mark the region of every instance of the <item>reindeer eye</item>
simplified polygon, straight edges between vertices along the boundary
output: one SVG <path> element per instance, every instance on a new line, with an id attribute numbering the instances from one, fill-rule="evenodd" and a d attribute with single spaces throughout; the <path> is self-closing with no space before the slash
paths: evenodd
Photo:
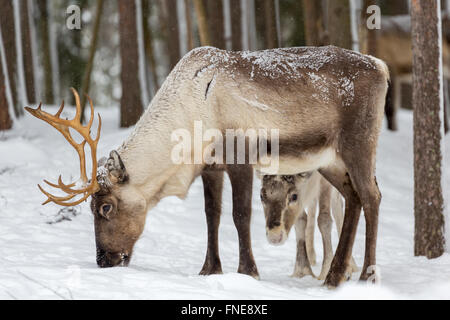
<path id="1" fill-rule="evenodd" d="M 298 195 L 297 194 L 293 194 L 292 196 L 291 194 L 290 202 L 294 202 L 297 201 L 298 197 Z"/>
<path id="2" fill-rule="evenodd" d="M 109 214 L 112 210 L 112 205 L 110 204 L 103 204 L 100 209 L 100 214 L 106 218 L 107 218 Z"/>

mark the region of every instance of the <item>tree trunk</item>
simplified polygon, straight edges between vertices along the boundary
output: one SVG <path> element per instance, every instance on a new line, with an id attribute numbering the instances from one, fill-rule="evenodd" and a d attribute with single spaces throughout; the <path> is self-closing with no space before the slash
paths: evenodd
<path id="1" fill-rule="evenodd" d="M 242 50 L 242 26 L 241 22 L 242 18 L 241 5 L 241 0 L 230 0 L 231 21 L 232 35 L 232 50 L 238 51 Z"/>
<path id="2" fill-rule="evenodd" d="M 211 40 L 208 28 L 208 24 L 206 18 L 206 12 L 203 1 L 201 0 L 194 0 L 195 10 L 197 18 L 199 34 L 200 36 L 200 41 L 202 46 L 207 46 L 211 45 Z"/>
<path id="3" fill-rule="evenodd" d="M 7 67 L 6 65 L 8 76 L 13 102 L 15 113 L 17 117 L 21 114 L 20 110 L 19 101 L 18 78 L 17 55 L 15 36 L 14 11 L 12 1 L 6 0 L 0 0 L 0 28 L 2 31 L 2 35 L 6 61 Z"/>
<path id="4" fill-rule="evenodd" d="M 185 11 L 186 23 L 187 31 L 188 47 L 188 51 L 192 50 L 194 47 L 194 36 L 192 26 L 191 4 L 191 1 L 189 0 L 184 0 L 185 2 Z"/>
<path id="5" fill-rule="evenodd" d="M 4 47 L 2 43 L 0 43 L 0 130 L 9 130 L 12 126 L 12 121 L 11 117 L 9 113 L 10 108 L 6 90 L 6 78 L 8 75 L 6 68 L 6 66 L 3 66 L 3 61 L 6 61 L 2 48 Z M 0 33 L 0 41 L 2 41 L 2 37 Z M 1 26 L 0 29 L 1 31 Z"/>
<path id="6" fill-rule="evenodd" d="M 90 89 L 90 85 L 91 75 L 95 58 L 95 54 L 97 49 L 98 37 L 100 27 L 104 1 L 102 0 L 97 0 L 97 6 L 94 24 L 91 41 L 89 56 L 82 83 L 82 87 L 81 92 L 82 96 L 81 99 L 81 105 L 82 109 L 81 122 L 84 123 L 84 112 L 86 104 L 86 94 L 88 94 Z"/>
<path id="7" fill-rule="evenodd" d="M 442 59 L 440 46 L 441 30 L 439 21 L 440 13 L 437 6 L 440 1 L 430 1 L 412 0 L 411 15 L 413 51 L 413 96 L 414 118 L 414 152 L 415 234 L 414 238 L 415 244 L 414 252 L 416 256 L 425 256 L 429 258 L 435 258 L 441 256 L 445 250 L 442 178 L 442 134 L 443 130 L 442 115 L 443 111 L 442 80 Z"/>
<path id="8" fill-rule="evenodd" d="M 120 42 L 120 48 L 122 65 L 121 76 L 122 89 L 121 106 L 121 112 L 120 127 L 128 127 L 134 125 L 139 119 L 143 111 L 141 95 L 141 87 L 139 81 L 139 67 L 138 44 L 136 18 L 136 8 L 135 1 L 119 0 L 119 20 Z"/>
<path id="9" fill-rule="evenodd" d="M 379 32 L 375 29 L 371 30 L 367 28 L 367 21 L 368 15 L 366 12 L 368 7 L 372 5 L 376 5 L 378 0 L 364 0 L 363 5 L 361 11 L 361 22 L 359 28 L 359 33 L 360 51 L 363 53 L 368 54 L 373 56 L 377 56 L 377 40 Z"/>
<path id="10" fill-rule="evenodd" d="M 303 9 L 305 25 L 305 38 L 307 46 L 320 46 L 324 44 L 323 39 L 324 35 L 322 1 L 312 0 L 303 0 Z"/>
<path id="11" fill-rule="evenodd" d="M 39 26 L 40 41 L 41 45 L 39 50 L 41 54 L 44 79 L 44 103 L 54 104 L 53 81 L 53 72 L 52 68 L 50 44 L 49 29 L 49 16 L 47 8 L 47 0 L 37 0 L 37 7 L 39 11 Z"/>
<path id="12" fill-rule="evenodd" d="M 22 38 L 23 57 L 24 73 L 26 89 L 27 99 L 30 104 L 36 103 L 36 96 L 34 78 L 33 51 L 31 37 L 32 37 L 31 32 L 30 23 L 34 23 L 30 19 L 30 11 L 28 5 L 28 1 L 24 0 L 19 2 L 20 7 L 20 11 Z"/>
<path id="13" fill-rule="evenodd" d="M 276 13 L 274 0 L 264 0 L 264 6 L 265 28 L 265 47 L 269 49 L 278 47 L 278 39 L 276 21 Z"/>
<path id="14" fill-rule="evenodd" d="M 401 15 L 408 14 L 409 12 L 408 0 L 393 0 L 395 1 L 389 0 L 391 1 L 386 1 L 386 10 L 382 12 L 387 15 Z"/>
<path id="15" fill-rule="evenodd" d="M 328 35 L 330 44 L 351 50 L 353 46 L 352 41 L 351 25 L 349 0 L 328 0 Z"/>
<path id="16" fill-rule="evenodd" d="M 210 37 L 211 45 L 221 49 L 225 49 L 224 24 L 223 8 L 223 4 L 222 0 L 215 0 L 213 1 L 206 1 L 207 15 L 208 30 L 210 30 Z"/>
<path id="17" fill-rule="evenodd" d="M 142 4 L 143 20 L 144 43 L 146 56 L 148 61 L 150 65 L 151 73 L 154 89 L 154 93 L 155 95 L 159 88 L 157 73 L 156 70 L 156 64 L 153 47 L 153 35 L 152 31 L 150 27 L 149 19 L 150 13 L 150 0 L 143 0 Z"/>
<path id="18" fill-rule="evenodd" d="M 163 2 L 166 7 L 165 8 L 167 28 L 167 40 L 170 70 L 172 70 L 178 62 L 180 58 L 180 42 L 178 22 L 177 13 L 177 0 L 164 0 Z"/>

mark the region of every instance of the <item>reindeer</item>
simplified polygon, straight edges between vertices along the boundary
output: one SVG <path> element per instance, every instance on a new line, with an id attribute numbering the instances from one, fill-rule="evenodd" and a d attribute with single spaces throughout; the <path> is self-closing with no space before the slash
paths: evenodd
<path id="1" fill-rule="evenodd" d="M 94 218 L 98 266 L 105 267 L 129 264 L 134 245 L 143 231 L 147 212 L 163 198 L 174 195 L 183 199 L 196 176 L 201 176 L 203 181 L 208 232 L 208 247 L 205 262 L 201 274 L 221 273 L 221 267 L 218 250 L 218 228 L 220 219 L 223 172 L 227 172 L 231 181 L 233 197 L 233 217 L 239 236 L 239 272 L 257 277 L 258 273 L 251 249 L 250 232 L 251 198 L 253 167 L 267 174 L 271 174 L 260 160 L 256 163 L 225 163 L 226 153 L 209 164 L 202 160 L 199 164 L 174 163 L 170 156 L 175 143 L 171 139 L 171 132 L 179 128 L 193 130 L 194 122 L 200 120 L 205 128 L 215 128 L 225 133 L 226 129 L 273 128 L 279 129 L 279 153 L 276 173 L 285 175 L 317 170 L 344 196 L 346 204 L 345 218 L 338 247 L 325 282 L 329 287 L 335 287 L 345 280 L 345 273 L 349 264 L 360 212 L 363 206 L 366 219 L 366 255 L 361 279 L 368 279 L 367 268 L 376 264 L 376 246 L 378 211 L 381 197 L 375 178 L 375 156 L 389 78 L 387 67 L 381 60 L 344 49 L 329 46 L 274 49 L 254 52 L 232 52 L 209 47 L 197 48 L 185 55 L 171 72 L 128 138 L 117 151 L 112 151 L 106 162 L 101 162 L 98 174 L 93 172 L 91 181 L 80 189 L 75 189 L 76 185 L 49 184 L 67 193 L 68 197 L 56 197 L 46 191 L 47 201 L 68 206 L 75 204 L 68 202 L 81 195 L 83 199 L 92 196 L 91 207 Z M 61 111 L 53 116 L 39 109 L 27 109 L 33 115 L 48 122 L 61 131 L 82 156 L 81 147 L 70 138 L 69 128 L 77 130 L 82 136 L 95 153 L 93 140 L 87 136 L 91 123 L 86 128 L 79 125 L 80 110 L 74 120 L 67 122 L 59 118 Z M 268 141 L 271 155 L 276 148 L 276 141 Z M 207 143 L 202 141 L 201 148 L 207 148 Z"/>
<path id="2" fill-rule="evenodd" d="M 282 245 L 287 240 L 290 229 L 294 223 L 297 242 L 297 248 L 295 268 L 292 276 L 300 278 L 307 275 L 315 276 L 310 266 L 316 264 L 316 256 L 314 246 L 314 233 L 317 203 L 319 205 L 318 226 L 322 236 L 323 246 L 323 260 L 319 280 L 324 280 L 329 270 L 333 256 L 331 237 L 332 222 L 331 213 L 334 219 L 339 237 L 340 236 L 343 223 L 343 204 L 341 196 L 338 191 L 329 184 L 318 171 L 301 173 L 294 175 L 266 175 L 262 177 L 262 185 L 260 195 L 264 210 L 266 221 L 266 232 L 269 243 L 276 245 Z M 348 274 L 358 271 L 353 257 Z"/>

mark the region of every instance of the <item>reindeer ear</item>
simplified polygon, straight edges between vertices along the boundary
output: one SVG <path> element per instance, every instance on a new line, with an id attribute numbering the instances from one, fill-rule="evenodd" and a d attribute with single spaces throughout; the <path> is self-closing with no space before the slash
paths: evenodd
<path id="1" fill-rule="evenodd" d="M 123 183 L 127 182 L 129 178 L 122 160 L 121 161 L 120 155 L 116 152 L 118 151 L 111 151 L 109 158 L 107 161 L 105 166 L 108 170 L 111 182 L 116 183 Z"/>

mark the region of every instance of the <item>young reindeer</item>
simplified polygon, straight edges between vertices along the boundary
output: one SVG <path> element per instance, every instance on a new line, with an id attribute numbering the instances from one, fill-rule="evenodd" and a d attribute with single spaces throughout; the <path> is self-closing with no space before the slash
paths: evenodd
<path id="1" fill-rule="evenodd" d="M 289 174 L 317 170 L 342 193 L 346 201 L 346 212 L 341 238 L 326 281 L 328 286 L 336 286 L 345 280 L 345 273 L 350 261 L 355 234 L 362 205 L 366 218 L 366 251 L 362 279 L 368 279 L 367 268 L 376 264 L 376 241 L 379 203 L 381 197 L 375 179 L 375 158 L 377 142 L 382 120 L 389 75 L 386 66 L 381 60 L 344 49 L 329 46 L 274 49 L 254 52 L 231 52 L 209 47 L 197 48 L 185 55 L 172 71 L 129 137 L 117 151 L 112 151 L 108 159 L 86 189 L 78 190 L 58 184 L 59 188 L 68 193 L 68 197 L 57 198 L 47 194 L 49 200 L 66 206 L 73 195 L 92 196 L 91 206 L 94 217 L 98 265 L 103 267 L 129 263 L 135 242 L 143 232 L 146 215 L 162 198 L 173 195 L 184 198 L 194 179 L 201 174 L 204 183 L 208 236 L 208 250 L 202 274 L 220 273 L 221 268 L 218 250 L 218 228 L 220 217 L 223 170 L 230 176 L 233 195 L 233 217 L 238 231 L 240 257 L 239 272 L 257 276 L 257 270 L 251 250 L 250 233 L 251 195 L 253 168 L 264 171 L 263 162 L 226 163 L 226 154 L 217 153 L 215 162 L 209 164 L 202 158 L 198 164 L 172 162 L 171 153 L 177 142 L 171 140 L 171 133 L 180 128 L 194 132 L 195 121 L 201 121 L 204 130 L 214 128 L 224 133 L 229 129 L 279 129 L 279 141 L 269 141 L 272 154 L 279 142 L 278 170 L 263 173 Z M 33 114 L 68 132 L 67 127 L 77 128 L 74 123 L 66 123 L 38 109 Z M 195 143 L 203 151 L 211 142 Z"/>
<path id="2" fill-rule="evenodd" d="M 301 173 L 294 175 L 266 175 L 262 177 L 262 185 L 260 194 L 266 219 L 266 232 L 269 243 L 276 245 L 283 245 L 287 239 L 290 228 L 289 225 L 294 224 L 297 242 L 297 248 L 295 268 L 292 276 L 300 278 L 307 275 L 315 276 L 310 266 L 315 264 L 316 257 L 314 249 L 314 230 L 317 204 L 319 208 L 318 226 L 322 236 L 323 248 L 323 260 L 319 280 L 324 280 L 329 270 L 333 256 L 332 244 L 331 240 L 332 222 L 331 213 L 334 218 L 338 234 L 340 237 L 343 223 L 343 204 L 341 196 L 338 191 L 329 184 L 318 171 Z M 350 274 L 358 270 L 353 258 L 352 258 L 349 272 Z"/>

